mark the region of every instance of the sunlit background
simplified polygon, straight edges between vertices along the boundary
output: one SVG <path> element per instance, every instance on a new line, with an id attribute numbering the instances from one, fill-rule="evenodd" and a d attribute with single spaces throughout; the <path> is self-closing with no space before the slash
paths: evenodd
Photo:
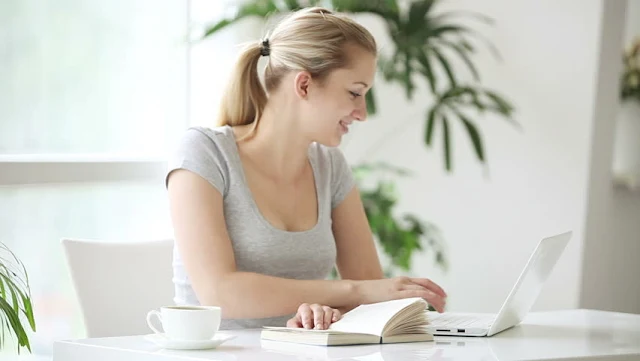
<path id="1" fill-rule="evenodd" d="M 498 91 L 514 104 L 517 126 L 493 115 L 473 117 L 484 142 L 487 164 L 478 163 L 466 131 L 459 123 L 451 125 L 453 170 L 445 171 L 440 130 L 430 148 L 424 144 L 425 105 L 433 100 L 424 82 L 419 84 L 411 102 L 397 84 L 387 84 L 380 73 L 376 81 L 377 113 L 350 133 L 341 146 L 351 164 L 381 161 L 411 170 L 413 176 L 392 178 L 398 194 L 397 214 L 411 213 L 440 228 L 448 269 L 436 265 L 431 249 L 414 253 L 409 273 L 429 277 L 443 285 L 449 294 L 449 311 L 496 312 L 539 238 L 572 229 L 574 237 L 536 303 L 535 310 L 590 308 L 640 313 L 640 193 L 637 188 L 640 171 L 640 102 L 620 102 L 618 80 L 623 69 L 622 52 L 640 33 L 640 0 L 629 0 L 613 7 L 602 0 L 533 1 L 483 0 L 441 0 L 440 9 L 480 12 L 494 19 L 494 26 L 469 23 L 495 45 L 501 56 L 498 60 L 485 48 L 473 55 L 484 85 Z M 84 325 L 59 240 L 64 237 L 120 241 L 172 238 L 163 178 L 165 156 L 185 128 L 192 125 L 212 126 L 220 96 L 241 42 L 259 40 L 266 30 L 264 22 L 250 18 L 201 41 L 196 41 L 206 25 L 230 14 L 239 1 L 205 0 L 173 1 L 161 0 L 1 0 L 0 5 L 0 239 L 25 263 L 31 287 L 37 330 L 31 337 L 33 355 L 49 360 L 54 340 L 85 337 Z M 393 45 L 380 20 L 367 14 L 354 17 L 374 32 L 384 54 Z M 0 357 L 15 356 L 15 344 L 8 342 Z M 106 301 L 104 313 L 117 313 Z M 376 177 L 364 181 L 375 185 Z"/>

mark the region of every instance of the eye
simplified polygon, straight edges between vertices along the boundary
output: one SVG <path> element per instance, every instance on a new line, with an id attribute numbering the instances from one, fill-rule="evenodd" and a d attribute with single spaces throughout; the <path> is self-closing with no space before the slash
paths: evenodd
<path id="1" fill-rule="evenodd" d="M 357 98 L 357 97 L 361 96 L 361 94 L 353 91 L 349 91 L 349 92 L 353 98 Z"/>

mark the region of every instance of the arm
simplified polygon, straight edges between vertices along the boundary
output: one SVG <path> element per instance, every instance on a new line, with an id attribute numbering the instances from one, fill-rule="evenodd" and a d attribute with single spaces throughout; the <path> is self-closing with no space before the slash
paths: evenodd
<path id="1" fill-rule="evenodd" d="M 294 314 L 302 303 L 317 303 L 336 308 L 360 302 L 358 294 L 354 289 L 354 283 L 346 280 L 335 281 L 317 280 L 292 280 L 251 273 L 237 271 L 232 247 L 224 219 L 222 195 L 204 179 L 194 173 L 184 170 L 176 170 L 169 175 L 168 190 L 171 216 L 174 229 L 176 243 L 198 299 L 204 305 L 216 305 L 222 308 L 224 318 L 260 318 Z"/>
<path id="2" fill-rule="evenodd" d="M 376 288 L 391 299 L 409 297 L 422 297 L 435 307 L 439 312 L 443 312 L 446 301 L 446 294 L 440 286 L 428 279 L 416 278 L 398 277 L 386 280 L 391 282 L 381 282 L 375 281 L 385 278 L 383 273 L 371 231 L 357 186 L 352 186 L 342 201 L 336 205 L 332 212 L 333 231 L 337 249 L 337 267 L 342 279 L 354 280 L 361 289 L 367 284 L 376 284 Z M 344 314 L 359 304 L 352 304 L 338 307 L 339 311 Z M 365 304 L 369 298 L 365 295 L 360 294 Z M 390 288 L 384 288 L 384 284 L 392 285 Z M 398 295 L 397 290 L 402 290 Z"/>
<path id="3" fill-rule="evenodd" d="M 369 225 L 357 187 L 353 187 L 342 202 L 332 211 L 333 231 L 337 247 L 337 267 L 342 279 L 360 280 L 375 279 L 380 279 L 384 277 Z"/>

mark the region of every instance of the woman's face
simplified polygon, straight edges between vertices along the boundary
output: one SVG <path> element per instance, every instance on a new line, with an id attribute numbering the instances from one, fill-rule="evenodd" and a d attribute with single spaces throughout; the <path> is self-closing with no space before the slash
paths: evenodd
<path id="1" fill-rule="evenodd" d="M 335 70 L 320 84 L 311 78 L 300 108 L 300 115 L 303 131 L 313 141 L 329 146 L 338 146 L 344 135 L 349 131 L 349 127 L 353 121 L 364 121 L 367 117 L 365 95 L 372 85 L 376 70 L 376 56 L 356 46 L 344 47 L 350 54 L 351 63 L 349 67 Z"/>

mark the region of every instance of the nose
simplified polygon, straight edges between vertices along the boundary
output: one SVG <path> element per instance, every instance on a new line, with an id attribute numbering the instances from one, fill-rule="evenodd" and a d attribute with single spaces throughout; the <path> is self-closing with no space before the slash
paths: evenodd
<path id="1" fill-rule="evenodd" d="M 359 121 L 365 121 L 367 117 L 366 103 L 365 105 L 363 101 L 363 105 L 355 109 L 354 110 L 351 115 L 352 115 L 353 118 Z"/>

